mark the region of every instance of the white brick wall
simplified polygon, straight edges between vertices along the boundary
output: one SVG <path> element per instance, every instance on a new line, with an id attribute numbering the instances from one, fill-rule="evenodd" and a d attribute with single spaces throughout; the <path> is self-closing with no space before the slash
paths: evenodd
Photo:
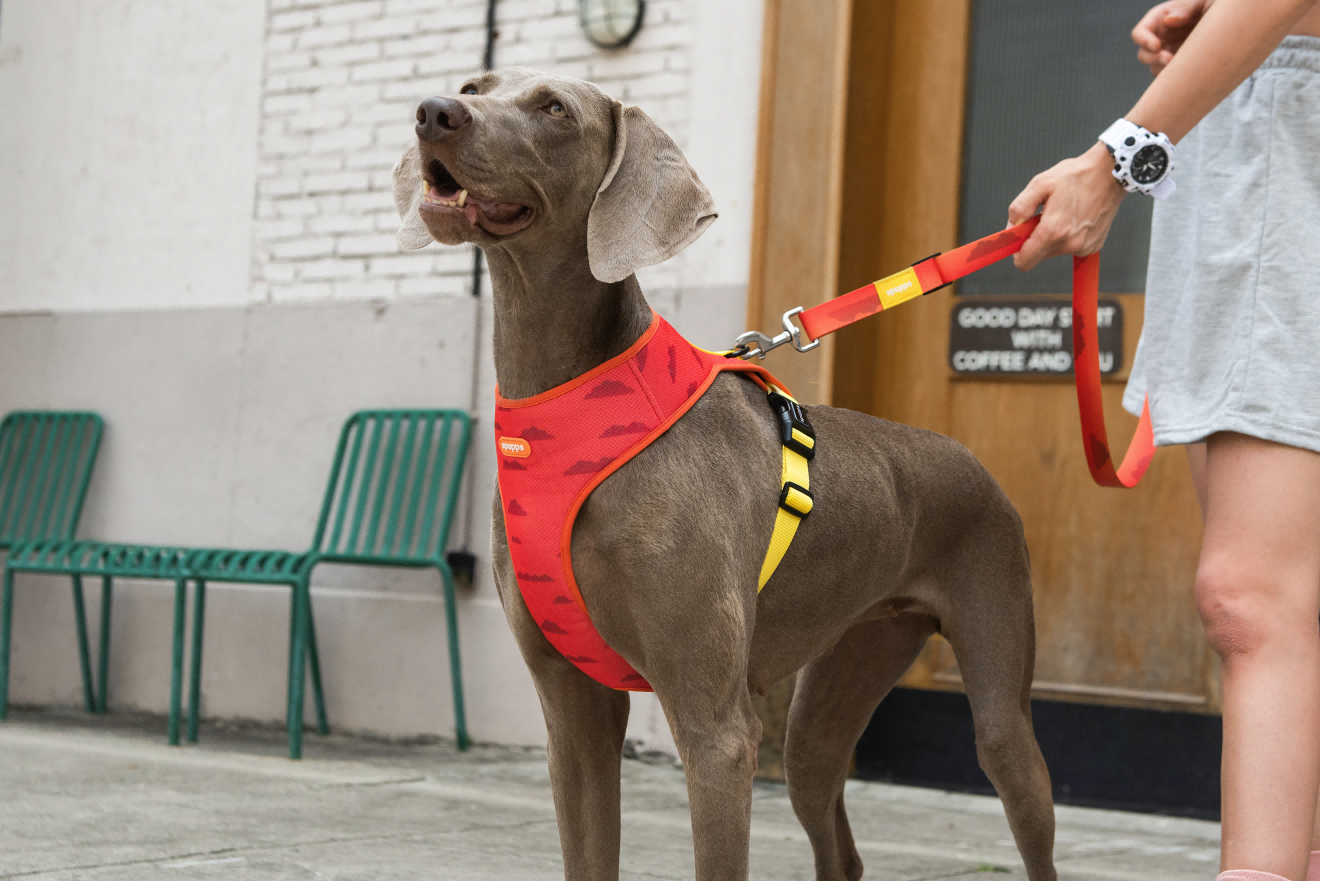
<path id="1" fill-rule="evenodd" d="M 262 102 L 252 277 L 253 299 L 293 300 L 430 297 L 470 293 L 472 250 L 433 245 L 420 252 L 400 253 L 393 239 L 397 221 L 391 194 L 390 169 L 412 137 L 416 103 L 432 94 L 454 94 L 463 80 L 479 71 L 485 38 L 486 0 L 269 0 Z M 642 32 L 628 48 L 611 52 L 592 47 L 578 28 L 576 0 L 498 0 L 496 66 L 522 65 L 591 80 L 622 101 L 639 104 L 683 146 L 688 134 L 693 4 L 701 0 L 649 0 Z M 648 292 L 658 307 L 674 296 L 675 273 L 662 268 L 648 273 Z"/>

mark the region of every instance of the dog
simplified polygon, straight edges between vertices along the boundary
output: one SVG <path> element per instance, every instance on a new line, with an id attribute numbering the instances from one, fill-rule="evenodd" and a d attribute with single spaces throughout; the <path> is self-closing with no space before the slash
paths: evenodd
<path id="1" fill-rule="evenodd" d="M 809 408 L 818 441 L 810 475 L 814 507 L 763 593 L 756 589 L 780 494 L 781 441 L 763 390 L 743 376 L 724 372 L 672 427 L 600 484 L 582 506 L 571 531 L 571 563 L 587 612 L 605 641 L 650 682 L 668 720 L 688 779 L 697 881 L 747 879 L 753 778 L 761 729 L 750 695 L 797 671 L 783 760 L 792 805 L 811 842 L 818 881 L 856 881 L 862 874 L 842 798 L 855 745 L 877 706 L 935 632 L 954 647 L 973 713 L 979 762 L 999 793 L 1030 881 L 1053 881 L 1054 814 L 1048 773 L 1032 729 L 1029 700 L 1034 661 L 1034 625 L 1028 556 L 1020 518 L 998 485 L 963 446 L 941 435 L 825 405 Z M 403 248 L 472 242 L 484 250 L 494 293 L 494 355 L 499 391 L 507 399 L 528 398 L 562 385 L 630 349 L 653 321 L 634 272 L 672 256 L 696 239 L 716 216 L 711 197 L 674 142 L 638 108 L 623 106 L 589 83 L 512 67 L 470 79 L 456 96 L 428 98 L 418 109 L 417 142 L 401 156 L 393 178 Z M 523 601 L 510 556 L 499 490 L 493 504 L 492 555 L 497 591 L 540 698 L 548 732 L 548 760 L 567 880 L 617 881 L 620 849 L 620 765 L 630 697 L 586 676 L 553 647 Z"/>

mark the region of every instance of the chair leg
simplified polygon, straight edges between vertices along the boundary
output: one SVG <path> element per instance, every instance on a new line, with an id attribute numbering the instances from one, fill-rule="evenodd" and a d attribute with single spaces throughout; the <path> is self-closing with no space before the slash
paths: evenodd
<path id="1" fill-rule="evenodd" d="M 202 649 L 203 643 L 206 597 L 206 584 L 204 580 L 198 579 L 195 583 L 189 690 L 189 713 L 187 723 L 187 742 L 196 743 L 198 739 L 198 729 L 200 710 L 200 683 L 203 653 Z"/>
<path id="2" fill-rule="evenodd" d="M 13 581 L 14 573 L 6 567 L 3 574 L 3 587 L 0 599 L 0 719 L 7 718 L 7 705 L 10 665 L 11 631 L 13 604 Z"/>
<path id="3" fill-rule="evenodd" d="M 98 648 L 97 684 L 98 688 L 96 712 L 102 714 L 107 713 L 108 672 L 113 586 L 112 576 L 102 576 L 100 623 L 100 638 Z"/>
<path id="4" fill-rule="evenodd" d="M 290 679 L 290 698 L 288 712 L 289 759 L 300 759 L 302 752 L 302 736 L 307 650 L 307 618 L 306 609 L 309 605 L 308 584 L 304 581 L 294 585 L 291 614 L 294 622 L 292 660 Z"/>
<path id="5" fill-rule="evenodd" d="M 461 660 L 457 625 L 455 592 L 452 573 L 446 569 L 441 569 L 443 585 L 446 614 L 455 722 L 457 748 L 461 751 L 466 751 L 470 745 L 466 723 L 461 671 Z"/>
<path id="6" fill-rule="evenodd" d="M 175 580 L 175 594 L 170 703 L 167 736 L 169 745 L 178 746 L 180 742 L 180 723 L 186 601 L 186 585 L 183 578 Z"/>
<path id="7" fill-rule="evenodd" d="M 322 736 L 330 734 L 324 700 L 314 618 L 309 594 L 307 602 L 308 636 L 310 669 L 313 688 L 314 703 L 317 720 L 317 733 Z"/>
<path id="8" fill-rule="evenodd" d="M 84 595 L 81 576 L 75 573 L 72 577 L 72 594 L 80 662 L 80 667 L 86 710 L 90 713 L 97 711 L 93 689 L 90 656 L 87 635 Z"/>

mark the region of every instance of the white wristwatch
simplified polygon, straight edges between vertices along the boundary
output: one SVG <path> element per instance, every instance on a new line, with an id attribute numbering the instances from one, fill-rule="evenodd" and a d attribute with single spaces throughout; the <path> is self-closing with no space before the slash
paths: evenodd
<path id="1" fill-rule="evenodd" d="M 1174 166 L 1174 145 L 1163 133 L 1154 133 L 1121 117 L 1099 136 L 1115 160 L 1113 175 L 1127 192 L 1141 192 L 1158 199 L 1166 198 L 1176 189 L 1171 176 Z"/>

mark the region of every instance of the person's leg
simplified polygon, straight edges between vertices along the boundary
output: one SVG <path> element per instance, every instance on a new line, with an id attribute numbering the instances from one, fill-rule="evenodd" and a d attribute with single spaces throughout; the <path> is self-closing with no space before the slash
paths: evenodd
<path id="1" fill-rule="evenodd" d="M 1320 778 L 1320 454 L 1235 434 L 1212 435 L 1207 445 L 1204 488 L 1205 538 L 1196 581 L 1197 605 L 1210 642 L 1223 661 L 1224 737 L 1222 776 L 1222 869 L 1267 872 L 1300 881 L 1306 877 Z"/>

